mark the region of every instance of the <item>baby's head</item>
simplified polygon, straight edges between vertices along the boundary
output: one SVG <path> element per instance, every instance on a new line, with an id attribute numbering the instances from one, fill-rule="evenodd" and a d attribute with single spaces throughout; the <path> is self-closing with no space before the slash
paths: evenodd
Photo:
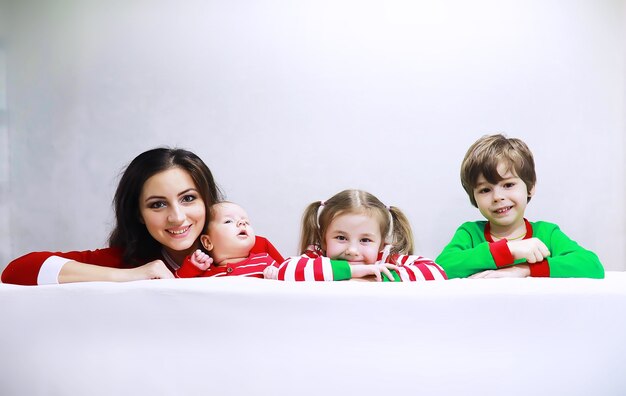
<path id="1" fill-rule="evenodd" d="M 386 243 L 392 244 L 392 252 L 412 253 L 413 247 L 413 237 L 408 220 L 400 210 L 394 207 L 388 207 L 372 194 L 361 190 L 352 189 L 342 191 L 324 202 L 316 201 L 308 206 L 303 217 L 301 247 L 301 252 L 305 251 L 309 245 L 319 245 L 328 257 L 348 259 L 342 255 L 346 250 L 346 243 L 350 241 L 358 241 L 365 258 L 370 262 L 372 256 L 376 257 L 378 253 Z"/>
<path id="2" fill-rule="evenodd" d="M 224 201 L 211 206 L 209 212 L 209 219 L 206 231 L 201 237 L 201 242 L 203 246 L 218 265 L 223 259 L 242 258 L 247 257 L 255 242 L 255 233 L 245 210 L 235 203 Z"/>
<path id="3" fill-rule="evenodd" d="M 532 153 L 526 144 L 520 139 L 506 137 L 501 134 L 483 136 L 470 146 L 463 160 L 460 173 L 462 186 L 467 193 L 473 206 L 478 207 L 474 194 L 479 178 L 482 175 L 488 183 L 495 184 L 503 180 L 503 176 L 509 171 L 525 183 L 528 194 L 527 200 L 530 201 L 536 181 L 535 165 Z"/>

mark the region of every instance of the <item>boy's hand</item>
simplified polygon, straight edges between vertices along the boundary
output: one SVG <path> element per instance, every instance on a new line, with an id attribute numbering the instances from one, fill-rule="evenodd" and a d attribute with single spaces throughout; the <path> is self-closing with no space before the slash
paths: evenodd
<path id="1" fill-rule="evenodd" d="M 190 260 L 197 268 L 203 271 L 208 270 L 213 262 L 213 260 L 210 256 L 198 249 L 191 255 Z"/>
<path id="2" fill-rule="evenodd" d="M 488 270 L 479 272 L 472 275 L 467 278 L 471 279 L 494 278 L 521 278 L 530 276 L 530 270 L 528 265 L 524 264 L 519 264 L 521 265 L 517 265 L 496 270 Z"/>
<path id="3" fill-rule="evenodd" d="M 278 268 L 274 266 L 270 265 L 263 270 L 263 274 L 265 279 L 274 279 L 274 280 L 278 279 Z"/>
<path id="4" fill-rule="evenodd" d="M 550 255 L 550 252 L 544 243 L 536 237 L 524 240 L 507 242 L 508 247 L 515 260 L 524 259 L 529 263 L 535 263 L 540 262 Z"/>
<path id="5" fill-rule="evenodd" d="M 392 264 L 384 263 L 381 264 L 350 264 L 351 273 L 353 278 L 362 278 L 367 276 L 374 275 L 378 282 L 382 281 L 381 273 L 384 273 L 393 282 L 394 278 L 389 269 L 397 270 L 397 266 Z"/>

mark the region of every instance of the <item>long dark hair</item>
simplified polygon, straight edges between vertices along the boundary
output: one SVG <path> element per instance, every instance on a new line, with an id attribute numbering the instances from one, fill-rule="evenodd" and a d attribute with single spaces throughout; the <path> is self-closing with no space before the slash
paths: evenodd
<path id="1" fill-rule="evenodd" d="M 210 206 L 222 200 L 222 194 L 206 164 L 195 154 L 184 149 L 163 147 L 149 150 L 138 155 L 126 168 L 122 175 L 114 197 L 114 208 L 116 220 L 116 225 L 109 237 L 109 246 L 123 248 L 123 260 L 132 267 L 141 264 L 144 260 L 159 257 L 161 246 L 149 233 L 146 227 L 140 220 L 139 200 L 144 184 L 151 176 L 171 168 L 177 167 L 187 171 L 196 185 L 206 207 L 207 221 Z"/>

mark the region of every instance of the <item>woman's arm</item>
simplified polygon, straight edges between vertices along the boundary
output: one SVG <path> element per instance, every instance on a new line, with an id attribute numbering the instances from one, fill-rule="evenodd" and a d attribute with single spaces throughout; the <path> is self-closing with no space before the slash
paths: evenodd
<path id="1" fill-rule="evenodd" d="M 154 277 L 168 277 L 162 269 L 166 266 L 158 260 L 161 264 L 152 262 L 140 267 L 128 269 L 122 258 L 123 252 L 118 248 L 106 248 L 92 251 L 52 252 L 33 252 L 15 259 L 4 269 L 1 279 L 3 283 L 8 283 L 25 285 L 51 284 L 84 281 L 127 280 L 148 279 Z"/>
<path id="2" fill-rule="evenodd" d="M 165 279 L 174 278 L 174 276 L 167 267 L 161 260 L 156 260 L 135 268 L 114 268 L 71 261 L 67 261 L 62 267 L 58 276 L 58 283 L 65 283 L 95 281 L 105 281 L 120 282 L 155 279 Z"/>

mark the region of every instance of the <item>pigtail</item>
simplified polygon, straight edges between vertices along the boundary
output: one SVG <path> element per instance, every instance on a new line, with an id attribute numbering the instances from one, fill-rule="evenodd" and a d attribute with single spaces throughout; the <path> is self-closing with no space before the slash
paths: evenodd
<path id="1" fill-rule="evenodd" d="M 402 254 L 409 255 L 413 254 L 414 248 L 414 241 L 412 229 L 409 220 L 399 208 L 390 205 L 389 210 L 391 216 L 392 222 L 391 226 L 392 230 L 391 240 L 392 246 L 391 254 Z"/>
<path id="2" fill-rule="evenodd" d="M 300 250 L 300 254 L 302 254 L 306 251 L 308 246 L 313 245 L 321 245 L 321 237 L 318 222 L 318 211 L 322 205 L 322 201 L 317 201 L 308 205 L 303 214 L 302 219 L 301 231 Z"/>

